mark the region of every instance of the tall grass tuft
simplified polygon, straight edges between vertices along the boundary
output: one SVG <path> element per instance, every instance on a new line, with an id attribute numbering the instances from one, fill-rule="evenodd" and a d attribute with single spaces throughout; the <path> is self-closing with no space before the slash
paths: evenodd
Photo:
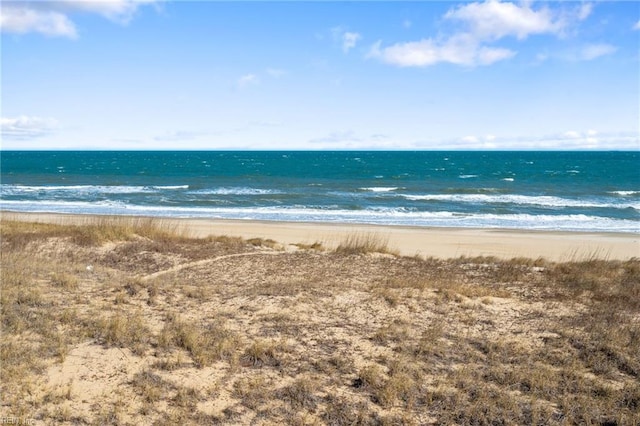
<path id="1" fill-rule="evenodd" d="M 378 253 L 393 254 L 398 254 L 388 246 L 388 239 L 374 233 L 354 233 L 348 235 L 338 246 L 335 251 L 336 253 L 349 255 L 358 254 Z"/>
<path id="2" fill-rule="evenodd" d="M 159 344 L 161 348 L 168 349 L 175 347 L 182 348 L 189 352 L 196 366 L 200 368 L 207 366 L 218 360 L 226 360 L 233 361 L 239 345 L 239 340 L 237 336 L 220 323 L 214 323 L 203 326 L 199 326 L 185 321 L 176 315 L 170 315 L 167 319 L 159 337 Z"/>
<path id="3" fill-rule="evenodd" d="M 143 355 L 147 349 L 151 333 L 143 318 L 140 313 L 128 313 L 118 312 L 107 318 L 102 318 L 96 321 L 94 325 L 93 336 L 103 343 L 108 346 L 123 347 L 127 347 L 138 355 Z"/>

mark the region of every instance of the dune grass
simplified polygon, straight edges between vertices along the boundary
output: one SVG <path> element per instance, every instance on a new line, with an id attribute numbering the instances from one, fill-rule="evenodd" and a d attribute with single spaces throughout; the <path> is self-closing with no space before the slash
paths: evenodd
<path id="1" fill-rule="evenodd" d="M 334 251 L 302 246 L 298 252 L 279 251 L 277 242 L 220 237 L 193 239 L 159 221 L 130 222 L 126 220 L 70 226 L 1 221 L 1 288 L 0 391 L 3 415 L 50 424 L 371 424 L 452 424 L 475 425 L 512 424 L 640 424 L 640 260 L 614 261 L 591 258 L 561 263 L 524 259 L 464 258 L 445 260 L 370 255 L 374 253 L 393 254 L 383 237 L 369 235 L 349 237 Z M 149 279 L 143 277 L 178 265 L 189 266 Z"/>
<path id="2" fill-rule="evenodd" d="M 336 253 L 348 255 L 361 254 L 375 253 L 392 254 L 397 255 L 397 251 L 390 248 L 388 243 L 388 239 L 376 233 L 353 233 L 348 235 L 340 242 L 335 250 Z"/>

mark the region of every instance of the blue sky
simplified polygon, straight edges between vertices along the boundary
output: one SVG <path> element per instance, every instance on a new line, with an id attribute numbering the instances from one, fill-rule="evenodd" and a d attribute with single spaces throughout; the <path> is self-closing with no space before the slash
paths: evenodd
<path id="1" fill-rule="evenodd" d="M 1 13 L 2 45 L 2 149 L 606 149 L 640 149 L 640 2 L 612 2 L 450 2 L 178 2 L 147 0 L 74 1 L 3 1 Z"/>

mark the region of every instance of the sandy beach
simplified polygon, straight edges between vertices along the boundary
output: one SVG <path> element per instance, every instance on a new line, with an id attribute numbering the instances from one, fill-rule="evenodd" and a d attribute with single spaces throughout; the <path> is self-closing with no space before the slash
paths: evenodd
<path id="1" fill-rule="evenodd" d="M 445 259 L 459 257 L 493 256 L 504 260 L 517 257 L 534 258 L 544 258 L 551 261 L 568 261 L 595 258 L 615 260 L 624 260 L 640 256 L 640 234 L 531 231 L 496 229 L 435 228 L 350 224 L 306 223 L 233 220 L 159 218 L 162 223 L 177 228 L 191 237 L 201 237 L 225 235 L 238 237 L 271 239 L 285 245 L 320 242 L 326 247 L 334 248 L 349 235 L 373 235 L 387 242 L 390 249 L 407 256 L 417 255 Z M 105 216 L 36 213 L 2 212 L 2 219 L 59 224 L 82 224 L 101 219 Z"/>

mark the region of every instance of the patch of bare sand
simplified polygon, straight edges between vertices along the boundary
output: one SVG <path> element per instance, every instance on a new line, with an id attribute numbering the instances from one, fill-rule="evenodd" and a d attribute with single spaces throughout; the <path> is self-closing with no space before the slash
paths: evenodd
<path id="1" fill-rule="evenodd" d="M 77 412 L 76 415 L 82 418 L 91 418 L 91 413 L 97 403 L 104 403 L 113 399 L 118 390 L 131 381 L 134 375 L 147 365 L 149 360 L 136 356 L 127 348 L 105 348 L 92 342 L 85 342 L 79 344 L 69 351 L 62 364 L 55 364 L 48 368 L 46 375 L 46 388 L 58 388 L 69 387 L 70 399 L 74 401 L 73 410 Z"/>

